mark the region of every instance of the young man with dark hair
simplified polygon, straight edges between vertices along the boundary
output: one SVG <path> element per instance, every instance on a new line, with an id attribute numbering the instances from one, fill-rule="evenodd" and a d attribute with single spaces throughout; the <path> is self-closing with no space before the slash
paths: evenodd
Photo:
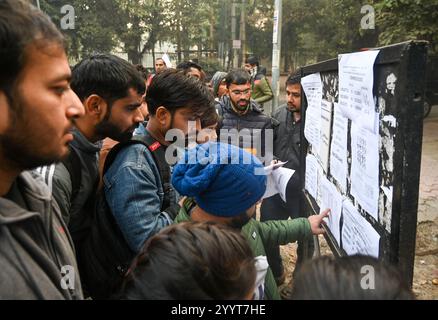
<path id="1" fill-rule="evenodd" d="M 273 99 L 273 93 L 270 85 L 268 80 L 263 72 L 262 68 L 260 67 L 258 57 L 252 56 L 246 59 L 244 67 L 246 71 L 250 74 L 251 78 L 251 97 L 258 103 L 263 107 L 263 104 Z"/>
<path id="2" fill-rule="evenodd" d="M 68 144 L 74 139 L 70 132 L 72 120 L 83 115 L 84 109 L 78 98 L 70 88 L 71 73 L 65 52 L 63 37 L 46 15 L 26 2 L 19 0 L 0 0 L 0 187 L 0 298 L 5 299 L 82 299 L 83 295 L 72 242 L 60 212 L 47 187 L 39 177 L 25 171 L 63 159 L 69 152 Z"/>
<path id="3" fill-rule="evenodd" d="M 228 130 L 227 141 L 235 144 L 238 140 L 239 146 L 246 149 L 260 157 L 264 157 L 269 163 L 272 159 L 272 139 L 267 139 L 273 135 L 266 135 L 266 130 L 271 130 L 278 124 L 276 120 L 264 114 L 258 103 L 251 99 L 251 82 L 249 74 L 244 70 L 239 69 L 229 72 L 225 79 L 228 91 L 216 105 L 218 112 L 221 117 L 221 120 L 218 126 L 218 130 Z M 231 129 L 236 129 L 240 131 L 236 138 Z M 251 142 L 251 145 L 244 145 L 245 142 Z M 225 137 L 221 136 L 221 141 Z M 260 142 L 259 147 L 256 142 Z"/>
<path id="4" fill-rule="evenodd" d="M 279 194 L 263 200 L 261 207 L 261 221 L 276 220 L 287 220 L 289 217 L 293 219 L 299 217 L 300 209 L 301 192 L 299 183 L 300 155 L 301 109 L 301 87 L 299 75 L 290 75 L 286 81 L 287 104 L 280 106 L 276 111 L 273 116 L 280 124 L 275 128 L 274 141 L 274 156 L 282 161 L 287 162 L 284 167 L 295 170 L 294 174 L 287 186 L 286 192 L 287 202 L 283 201 Z M 282 284 L 285 279 L 285 275 L 279 246 L 267 248 L 267 257 L 278 285 Z M 299 242 L 298 252 L 297 269 L 303 258 L 301 253 L 302 247 Z"/>
<path id="5" fill-rule="evenodd" d="M 103 178 L 105 195 L 112 213 L 128 245 L 133 252 L 138 252 L 145 241 L 162 228 L 172 222 L 179 209 L 175 193 L 169 184 L 167 190 L 163 190 L 162 175 L 153 155 L 160 147 L 164 152 L 171 142 L 165 139 L 167 132 L 172 129 L 178 129 L 188 140 L 189 130 L 189 121 L 193 121 L 196 125 L 196 131 L 201 130 L 200 120 L 202 115 L 210 108 L 214 108 L 214 100 L 207 87 L 194 78 L 186 76 L 174 70 L 166 70 L 155 77 L 147 92 L 146 99 L 150 114 L 150 119 L 146 125 L 145 135 L 151 137 L 155 142 L 152 149 L 140 144 L 128 146 L 119 152 Z M 163 208 L 164 198 L 168 199 L 167 204 Z"/>
<path id="6" fill-rule="evenodd" d="M 157 75 L 147 91 L 146 98 L 150 113 L 150 118 L 145 127 L 142 135 L 135 136 L 131 141 L 116 145 L 108 155 L 103 172 L 103 193 L 98 195 L 96 213 L 90 236 L 85 246 L 84 259 L 87 263 L 82 275 L 92 297 L 100 299 L 108 298 L 119 290 L 120 286 L 132 260 L 142 247 L 145 241 L 165 227 L 172 223 L 180 207 L 177 196 L 170 182 L 170 166 L 165 151 L 170 144 L 168 132 L 173 128 L 172 137 L 178 136 L 182 141 L 182 145 L 186 144 L 189 134 L 194 134 L 201 129 L 200 118 L 209 108 L 214 110 L 214 100 L 207 87 L 197 80 L 170 68 Z M 194 127 L 189 127 L 189 121 L 194 122 Z"/>
<path id="7" fill-rule="evenodd" d="M 181 71 L 186 75 L 194 77 L 202 81 L 203 82 L 205 78 L 205 74 L 202 68 L 199 64 L 192 61 L 186 61 L 181 63 L 177 66 L 177 70 Z"/>
<path id="8" fill-rule="evenodd" d="M 391 265 L 371 256 L 355 255 L 336 258 L 328 256 L 321 256 L 315 259 L 307 261 L 298 272 L 295 278 L 292 294 L 290 298 L 293 300 L 356 300 L 360 301 L 365 300 L 415 300 L 415 296 L 413 292 L 405 282 L 400 271 L 395 265 Z"/>
<path id="9" fill-rule="evenodd" d="M 185 222 L 166 227 L 148 241 L 136 258 L 125 281 L 121 296 L 122 299 L 137 300 L 231 300 L 253 299 L 256 281 L 256 267 L 253 253 L 245 238 L 237 231 L 222 224 L 210 222 L 201 223 Z M 179 285 L 167 285 L 172 282 Z"/>
<path id="10" fill-rule="evenodd" d="M 130 140 L 134 130 L 140 122 L 144 120 L 140 108 L 142 104 L 145 87 L 144 81 L 139 73 L 132 64 L 116 56 L 105 54 L 99 54 L 83 60 L 73 68 L 71 86 L 82 102 L 86 112 L 84 116 L 74 121 L 75 127 L 71 132 L 75 138 L 71 145 L 71 152 L 69 158 L 62 162 L 46 167 L 40 168 L 39 172 L 44 174 L 46 182 L 50 186 L 74 241 L 79 261 L 80 260 L 83 239 L 89 234 L 93 216 L 94 200 L 97 190 L 99 179 L 99 153 L 102 140 L 107 137 L 119 142 Z"/>

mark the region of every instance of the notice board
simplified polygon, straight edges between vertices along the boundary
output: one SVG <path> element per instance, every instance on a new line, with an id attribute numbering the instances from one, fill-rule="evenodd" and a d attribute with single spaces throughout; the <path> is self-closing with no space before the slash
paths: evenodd
<path id="1" fill-rule="evenodd" d="M 342 55 L 334 59 L 301 68 L 301 82 L 303 86 L 301 148 L 301 179 L 306 215 L 317 214 L 325 207 L 332 206 L 332 214 L 327 224 L 325 237 L 331 249 L 336 256 L 359 254 L 372 255 L 399 267 L 408 283 L 412 284 L 416 234 L 423 124 L 423 102 L 427 48 L 427 43 L 422 41 L 411 41 L 395 45 Z"/>

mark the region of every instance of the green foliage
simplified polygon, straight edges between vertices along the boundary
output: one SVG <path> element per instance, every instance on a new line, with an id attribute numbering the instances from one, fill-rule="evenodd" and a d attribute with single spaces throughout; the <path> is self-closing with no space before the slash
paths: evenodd
<path id="1" fill-rule="evenodd" d="M 178 54 L 178 62 L 194 57 L 210 60 L 216 58 L 220 43 L 225 54 L 231 53 L 231 2 L 238 3 L 235 35 L 239 35 L 240 13 L 242 0 L 40 0 L 42 10 L 49 14 L 58 27 L 62 18 L 60 8 L 67 3 L 75 7 L 75 30 L 64 30 L 68 43 L 69 55 L 74 61 L 94 52 L 125 52 L 132 63 L 138 63 L 144 53 L 153 51 L 156 43 L 166 41 L 174 43 Z M 438 53 L 438 0 L 283 0 L 282 31 L 282 61 L 283 71 L 291 71 L 300 66 L 314 62 L 336 57 L 338 53 L 356 51 L 364 47 L 374 47 L 414 39 L 423 39 L 430 42 L 431 53 Z M 269 61 L 272 54 L 272 38 L 274 7 L 274 0 L 244 0 L 246 13 L 246 54 L 254 54 Z M 375 10 L 375 23 L 376 29 L 368 30 L 361 29 L 361 21 L 364 15 L 361 11 L 362 5 L 370 4 Z"/>
<path id="2" fill-rule="evenodd" d="M 430 42 L 430 53 L 438 54 L 438 0 L 383 0 L 376 4 L 377 18 L 377 23 L 381 31 L 379 38 L 379 44 L 384 45 L 413 39 L 422 40 L 426 40 Z"/>

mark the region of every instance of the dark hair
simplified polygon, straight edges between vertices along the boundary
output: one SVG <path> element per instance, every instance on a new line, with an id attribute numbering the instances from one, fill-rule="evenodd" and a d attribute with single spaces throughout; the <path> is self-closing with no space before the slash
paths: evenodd
<path id="1" fill-rule="evenodd" d="M 72 71 L 72 75 L 71 86 L 74 91 L 82 101 L 92 94 L 96 94 L 106 100 L 109 105 L 116 100 L 126 97 L 130 88 L 134 89 L 140 94 L 144 94 L 145 90 L 145 85 L 144 80 L 134 66 L 130 63 L 116 56 L 108 54 L 97 54 L 83 60 L 74 67 Z"/>
<path id="2" fill-rule="evenodd" d="M 256 280 L 256 273 L 254 255 L 246 240 L 240 233 L 220 224 L 209 222 L 185 222 L 167 227 L 146 242 L 144 247 L 134 261 L 129 274 L 122 289 L 122 298 L 129 299 L 164 299 L 168 300 L 221 299 L 243 299 L 254 288 Z"/>
<path id="3" fill-rule="evenodd" d="M 289 75 L 289 76 L 286 81 L 286 86 L 296 84 L 300 84 L 301 80 L 300 72 L 299 71 Z"/>
<path id="4" fill-rule="evenodd" d="M 230 71 L 225 78 L 225 83 L 226 81 L 227 88 L 229 88 L 231 84 L 241 85 L 245 84 L 250 83 L 250 76 L 248 72 L 242 69 L 237 69 Z"/>
<path id="5" fill-rule="evenodd" d="M 146 101 L 148 105 L 148 109 L 151 115 L 155 115 L 158 108 L 162 106 L 171 112 L 173 112 L 180 108 L 189 107 L 191 108 L 194 114 L 200 117 L 210 108 L 214 108 L 214 99 L 209 89 L 200 81 L 192 77 L 188 77 L 174 69 L 166 69 L 166 70 L 156 75 L 148 88 L 146 96 Z"/>
<path id="6" fill-rule="evenodd" d="M 295 277 L 292 299 L 305 300 L 409 300 L 414 299 L 413 293 L 403 281 L 399 272 L 395 267 L 388 265 L 377 259 L 372 257 L 356 255 L 354 256 L 343 257 L 338 259 L 325 256 L 309 261 L 302 266 Z M 373 282 L 374 288 L 363 288 L 364 283 L 370 285 L 368 278 L 364 278 L 370 272 L 370 268 L 374 274 Z"/>
<path id="7" fill-rule="evenodd" d="M 192 68 L 198 69 L 201 75 L 200 81 L 205 82 L 206 74 L 202 68 L 199 64 L 191 60 L 190 61 L 186 61 L 181 63 L 177 66 L 177 70 L 182 72 L 183 74 L 188 75 Z"/>
<path id="8" fill-rule="evenodd" d="M 184 74 L 187 74 L 190 70 L 192 68 L 199 69 L 197 70 L 201 71 L 203 70 L 201 66 L 197 63 L 192 61 L 185 61 L 178 64 L 177 69 L 178 70 L 183 71 Z"/>
<path id="9" fill-rule="evenodd" d="M 147 80 L 149 73 L 149 72 L 143 65 L 139 64 L 135 65 L 135 67 L 138 72 L 140 72 L 141 75 L 144 80 Z"/>
<path id="10" fill-rule="evenodd" d="M 42 49 L 49 43 L 53 43 L 65 48 L 64 38 L 51 21 L 49 17 L 33 6 L 26 2 L 21 0 L 0 0 L 0 90 L 4 91 L 9 100 L 10 98 L 18 77 L 26 63 L 26 50 L 29 45 L 33 44 Z"/>
<path id="11" fill-rule="evenodd" d="M 259 62 L 258 58 L 254 56 L 252 56 L 248 57 L 245 61 L 245 63 L 252 65 L 256 65 L 257 67 L 259 66 Z"/>
<path id="12" fill-rule="evenodd" d="M 216 108 L 208 108 L 208 109 L 204 114 L 201 119 L 201 128 L 205 128 L 209 126 L 211 126 L 219 122 L 220 118 L 216 110 Z"/>

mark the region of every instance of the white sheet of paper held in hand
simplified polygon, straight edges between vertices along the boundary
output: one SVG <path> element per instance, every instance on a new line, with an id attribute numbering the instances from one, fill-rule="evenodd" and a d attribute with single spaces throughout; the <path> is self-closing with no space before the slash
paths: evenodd
<path id="1" fill-rule="evenodd" d="M 265 172 L 267 176 L 267 185 L 265 193 L 262 199 L 267 198 L 279 193 L 283 201 L 286 202 L 286 188 L 289 181 L 295 172 L 295 170 L 284 168 L 281 167 L 287 162 L 279 162 L 266 167 L 265 168 Z"/>
<path id="2" fill-rule="evenodd" d="M 346 253 L 349 255 L 359 254 L 368 255 L 378 258 L 379 254 L 379 246 L 380 236 L 368 221 L 363 217 L 360 214 L 354 206 L 348 199 L 343 202 L 343 216 L 342 239 L 342 246 Z"/>
<path id="3" fill-rule="evenodd" d="M 379 53 L 378 49 L 370 51 L 360 52 L 355 53 L 339 55 L 339 104 L 344 115 L 345 116 L 365 127 L 369 130 L 375 132 L 375 124 L 376 120 L 375 113 L 375 105 L 373 93 L 374 77 L 374 71 L 373 67 L 377 56 Z"/>

